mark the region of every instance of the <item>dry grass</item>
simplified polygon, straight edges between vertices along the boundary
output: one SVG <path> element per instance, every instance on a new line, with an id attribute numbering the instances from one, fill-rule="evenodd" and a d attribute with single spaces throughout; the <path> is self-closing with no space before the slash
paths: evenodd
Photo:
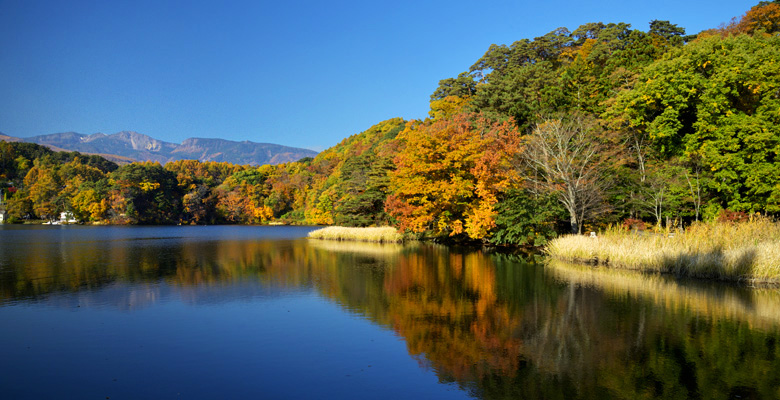
<path id="1" fill-rule="evenodd" d="M 694 225 L 684 232 L 671 236 L 667 233 L 634 233 L 621 229 L 610 229 L 595 238 L 573 235 L 560 237 L 550 242 L 546 250 L 549 255 L 558 259 L 604 265 L 611 267 L 721 280 L 775 283 L 780 283 L 780 224 L 765 218 L 756 218 L 748 222 L 733 224 L 714 223 Z"/>
<path id="2" fill-rule="evenodd" d="M 403 242 L 404 238 L 402 234 L 392 227 L 372 227 L 360 228 L 340 227 L 332 226 L 313 231 L 308 234 L 309 238 L 329 240 L 338 240 L 368 242 L 395 243 Z"/>

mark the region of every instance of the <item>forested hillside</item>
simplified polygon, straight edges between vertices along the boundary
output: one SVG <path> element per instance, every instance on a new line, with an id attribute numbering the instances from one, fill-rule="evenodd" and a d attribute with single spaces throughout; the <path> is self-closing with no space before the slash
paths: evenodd
<path id="1" fill-rule="evenodd" d="M 0 174 L 10 216 L 18 222 L 28 218 L 47 218 L 69 210 L 83 220 L 116 223 L 299 223 L 361 226 L 390 224 L 422 235 L 505 244 L 540 244 L 557 233 L 587 229 L 608 224 L 672 227 L 735 213 L 778 214 L 780 206 L 780 2 L 762 2 L 727 25 L 688 36 L 685 29 L 667 21 L 651 21 L 647 32 L 623 23 L 587 23 L 572 31 L 560 27 L 543 36 L 491 47 L 459 76 L 442 80 L 431 97 L 429 117 L 422 121 L 387 120 L 315 156 L 282 165 L 253 167 L 210 162 L 181 161 L 165 164 L 97 165 L 93 158 L 53 153 L 18 143 L 0 143 Z"/>

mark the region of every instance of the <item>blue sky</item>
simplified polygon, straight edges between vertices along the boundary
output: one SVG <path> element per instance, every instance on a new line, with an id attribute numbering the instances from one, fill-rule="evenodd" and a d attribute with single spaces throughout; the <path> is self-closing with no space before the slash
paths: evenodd
<path id="1" fill-rule="evenodd" d="M 19 137 L 70 131 L 89 134 L 134 130 L 165 141 L 180 142 L 189 137 L 211 137 L 273 143 L 322 150 L 380 121 L 394 117 L 421 118 L 427 115 L 429 97 L 441 80 L 466 70 L 493 44 L 510 44 L 518 39 L 538 37 L 559 27 L 574 28 L 588 22 L 628 22 L 636 29 L 647 30 L 651 19 L 668 20 L 694 33 L 717 26 L 747 11 L 759 1 L 606 1 L 597 3 L 578 1 L 392 1 L 224 1 L 68 1 L 0 0 L 0 132 Z"/>

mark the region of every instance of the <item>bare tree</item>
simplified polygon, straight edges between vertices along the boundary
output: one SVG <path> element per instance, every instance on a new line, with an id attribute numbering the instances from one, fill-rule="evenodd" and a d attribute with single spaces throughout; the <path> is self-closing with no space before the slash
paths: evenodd
<path id="1" fill-rule="evenodd" d="M 694 207 L 695 215 L 695 221 L 699 222 L 699 219 L 702 201 L 702 191 L 701 174 L 703 169 L 702 164 L 702 159 L 700 154 L 693 154 L 689 156 L 689 161 L 688 166 L 692 171 L 694 175 L 691 177 L 685 169 L 684 171 L 686 180 L 688 184 L 690 193 Z"/>
<path id="2" fill-rule="evenodd" d="M 652 212 L 656 220 L 657 227 L 660 228 L 662 223 L 663 209 L 668 189 L 668 183 L 665 176 L 654 172 L 646 182 L 647 193 L 652 201 L 647 204 L 651 206 Z"/>
<path id="3" fill-rule="evenodd" d="M 555 193 L 569 213 L 572 233 L 581 233 L 581 225 L 585 218 L 591 216 L 602 209 L 603 205 L 602 195 L 605 184 L 601 170 L 601 160 L 600 147 L 595 134 L 595 124 L 578 117 L 567 119 L 548 119 L 536 125 L 528 137 L 524 154 L 525 163 L 534 172 L 528 174 L 527 180 L 531 182 L 530 190 Z"/>
<path id="4" fill-rule="evenodd" d="M 663 218 L 666 217 L 666 226 L 671 229 L 670 218 L 676 215 L 675 219 L 679 218 L 683 208 L 684 200 L 693 187 L 685 167 L 679 164 L 679 159 L 670 159 L 662 161 L 656 160 L 647 164 L 647 178 L 642 185 L 643 204 L 648 212 L 654 216 L 658 228 L 663 227 Z M 683 176 L 687 181 L 683 181 Z"/>
<path id="5" fill-rule="evenodd" d="M 647 138 L 645 134 L 633 128 L 629 128 L 626 138 L 627 146 L 629 150 L 636 153 L 636 159 L 640 175 L 640 182 L 645 182 L 646 178 L 646 170 L 647 154 L 649 146 L 647 142 Z"/>

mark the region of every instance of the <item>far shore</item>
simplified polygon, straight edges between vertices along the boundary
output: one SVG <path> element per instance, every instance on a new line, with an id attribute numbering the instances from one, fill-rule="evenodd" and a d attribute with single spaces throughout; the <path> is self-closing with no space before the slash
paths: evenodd
<path id="1" fill-rule="evenodd" d="M 610 228 L 594 237 L 582 235 L 565 235 L 551 240 L 542 250 L 548 257 L 563 261 L 615 269 L 639 271 L 643 273 L 666 274 L 682 277 L 767 285 L 780 285 L 780 223 L 765 217 L 756 217 L 747 222 L 735 223 L 697 223 L 680 232 L 655 232 L 635 231 L 619 228 Z M 403 243 L 411 239 L 393 227 L 352 227 L 329 226 L 309 232 L 308 238 L 321 240 L 386 243 Z M 45 224 L 46 220 L 26 221 L 25 224 Z M 111 225 L 91 222 L 80 225 Z"/>

